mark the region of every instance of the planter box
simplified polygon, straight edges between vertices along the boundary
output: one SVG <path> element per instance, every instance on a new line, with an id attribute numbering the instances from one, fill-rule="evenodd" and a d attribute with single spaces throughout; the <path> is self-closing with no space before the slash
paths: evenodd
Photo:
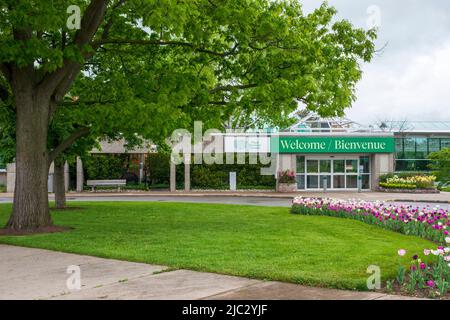
<path id="1" fill-rule="evenodd" d="M 279 183 L 278 185 L 278 189 L 277 191 L 281 193 L 292 193 L 297 191 L 297 184 L 295 183 L 290 184 L 284 183 Z"/>
<path id="2" fill-rule="evenodd" d="M 439 194 L 440 192 L 439 190 L 435 189 L 415 189 L 411 190 L 405 189 L 388 189 L 379 187 L 377 190 L 378 192 L 395 193 L 399 193 L 418 194 Z"/>

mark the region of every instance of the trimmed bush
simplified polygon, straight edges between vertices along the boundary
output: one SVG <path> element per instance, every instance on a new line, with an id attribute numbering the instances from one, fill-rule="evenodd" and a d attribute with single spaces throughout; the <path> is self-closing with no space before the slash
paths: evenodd
<path id="1" fill-rule="evenodd" d="M 229 188 L 229 172 L 237 172 L 237 187 L 240 189 L 275 189 L 275 176 L 262 176 L 260 173 L 261 168 L 265 166 L 260 164 L 252 165 L 248 164 L 249 160 L 247 155 L 246 160 L 246 164 L 240 165 L 214 164 L 210 165 L 204 164 L 199 165 L 191 164 L 191 187 L 194 189 L 211 189 L 224 190 Z M 170 181 L 170 167 L 169 163 L 170 155 L 160 154 L 149 154 L 147 159 L 146 166 L 147 180 L 151 188 L 154 185 L 169 185 Z M 178 183 L 177 188 L 182 188 L 184 179 L 184 165 L 178 165 L 176 169 L 176 178 Z"/>
<path id="2" fill-rule="evenodd" d="M 408 190 L 412 190 L 417 189 L 417 186 L 413 184 L 409 184 L 393 183 L 380 183 L 380 187 L 387 189 L 397 189 Z"/>
<path id="3" fill-rule="evenodd" d="M 117 155 L 91 155 L 83 158 L 83 163 L 85 172 L 85 176 L 86 180 L 93 180 L 116 179 L 121 179 L 127 172 L 127 163 L 128 155 L 123 154 Z"/>
<path id="4" fill-rule="evenodd" d="M 409 175 L 404 174 L 400 176 L 396 174 L 389 174 L 381 177 L 379 186 L 388 189 L 406 189 L 410 190 L 419 189 L 435 189 L 434 184 L 436 177 L 431 175 L 413 175 L 407 174 Z"/>

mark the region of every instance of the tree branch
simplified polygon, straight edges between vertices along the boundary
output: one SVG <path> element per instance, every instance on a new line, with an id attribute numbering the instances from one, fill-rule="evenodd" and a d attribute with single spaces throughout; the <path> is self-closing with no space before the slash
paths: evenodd
<path id="1" fill-rule="evenodd" d="M 94 100 L 92 101 L 65 101 L 60 103 L 59 106 L 65 106 L 69 107 L 71 106 L 86 105 L 103 104 L 107 104 L 117 102 L 113 100 L 98 101 L 94 101 Z"/>
<path id="2" fill-rule="evenodd" d="M 71 134 L 68 138 L 56 147 L 49 153 L 49 165 L 58 157 L 60 153 L 64 152 L 67 149 L 77 140 L 90 134 L 90 128 L 84 127 L 82 127 L 76 131 Z"/>
<path id="3" fill-rule="evenodd" d="M 56 104 L 60 101 L 74 80 L 82 66 L 83 65 L 68 59 L 65 59 L 62 67 L 53 72 L 46 75 L 42 80 L 39 86 L 41 90 L 53 92 L 53 99 Z M 104 18 L 107 6 L 108 0 L 91 0 L 91 1 L 84 14 L 81 23 L 81 28 L 76 32 L 73 44 L 77 46 L 80 51 L 83 50 L 83 47 L 91 42 L 100 25 Z M 85 58 L 89 58 L 87 54 Z"/>
<path id="4" fill-rule="evenodd" d="M 176 46 L 187 47 L 191 48 L 196 52 L 204 53 L 215 56 L 221 57 L 225 57 L 233 54 L 236 50 L 238 46 L 237 43 L 230 51 L 222 52 L 218 52 L 211 50 L 203 48 L 198 48 L 193 44 L 188 42 L 178 41 L 151 40 L 127 39 L 102 39 L 93 42 L 92 45 L 95 46 L 99 46 L 107 44 L 125 45 L 129 44 L 130 45 L 148 45 L 171 46 Z"/>
<path id="5" fill-rule="evenodd" d="M 212 93 L 216 93 L 222 91 L 230 91 L 238 89 L 247 89 L 257 87 L 257 85 L 255 84 L 248 84 L 246 85 L 231 85 L 219 86 L 211 90 L 210 91 L 211 95 Z"/>
<path id="6" fill-rule="evenodd" d="M 110 29 L 112 28 L 113 24 L 113 16 L 111 16 L 106 23 L 101 36 L 101 39 L 107 39 L 109 36 Z M 125 0 L 119 0 L 111 9 L 111 11 L 114 11 L 125 3 Z"/>

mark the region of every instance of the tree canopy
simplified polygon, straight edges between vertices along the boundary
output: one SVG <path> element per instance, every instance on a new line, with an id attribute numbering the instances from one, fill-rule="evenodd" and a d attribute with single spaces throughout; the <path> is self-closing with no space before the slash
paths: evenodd
<path id="1" fill-rule="evenodd" d="M 355 99 L 355 87 L 362 74 L 360 64 L 372 60 L 376 31 L 355 28 L 347 20 L 335 21 L 336 10 L 325 3 L 309 14 L 304 13 L 299 1 L 241 0 L 58 0 L 49 1 L 31 0 L 0 0 L 0 107 L 2 112 L 0 141 L 15 141 L 17 170 L 14 214 L 8 225 L 19 229 L 26 225 L 49 224 L 46 190 L 32 196 L 35 190 L 46 189 L 46 166 L 82 138 L 123 137 L 135 144 L 141 137 L 158 142 L 168 137 L 174 128 L 190 128 L 196 120 L 204 121 L 204 127 L 220 127 L 228 119 L 249 118 L 257 119 L 252 125 L 285 125 L 290 122 L 288 116 L 301 105 L 324 116 L 342 115 Z M 40 221 L 33 219 L 44 212 Z"/>
<path id="2" fill-rule="evenodd" d="M 298 107 L 297 101 L 324 115 L 342 115 L 355 98 L 355 85 L 361 76 L 360 61 L 370 61 L 373 53 L 374 30 L 355 29 L 348 21 L 331 22 L 336 10 L 324 4 L 311 14 L 305 15 L 298 1 L 242 1 L 238 0 L 218 1 L 167 1 L 118 1 L 5 1 L 0 15 L 1 43 L 0 61 L 7 77 L 11 63 L 23 67 L 33 65 L 35 85 L 48 83 L 66 69 L 72 69 L 74 85 L 62 83 L 53 98 L 58 106 L 53 109 L 71 118 L 81 127 L 88 127 L 99 135 L 132 134 L 137 133 L 149 138 L 162 138 L 174 128 L 189 125 L 195 120 L 203 120 L 218 128 L 220 122 L 236 114 L 247 117 L 257 114 L 260 121 L 269 124 L 285 123 L 288 115 Z M 69 5 L 78 5 L 84 13 L 84 23 L 81 30 L 69 30 L 64 27 L 69 16 L 66 10 Z M 102 10 L 106 12 L 96 32 L 91 29 L 86 17 Z M 63 101 L 66 94 L 78 99 L 72 103 Z M 30 33 L 23 39 L 13 36 L 18 32 Z"/>

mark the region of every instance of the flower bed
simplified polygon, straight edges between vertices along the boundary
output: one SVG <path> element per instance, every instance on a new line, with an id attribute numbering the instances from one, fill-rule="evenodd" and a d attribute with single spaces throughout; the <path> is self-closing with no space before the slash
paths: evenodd
<path id="1" fill-rule="evenodd" d="M 416 190 L 420 193 L 434 193 L 439 192 L 434 185 L 436 178 L 435 176 L 429 176 L 417 175 L 400 177 L 397 175 L 390 176 L 386 175 L 380 178 L 379 191 L 396 192 L 411 192 Z"/>
<path id="2" fill-rule="evenodd" d="M 436 250 L 424 249 L 423 254 L 423 261 L 418 254 L 414 254 L 411 258 L 408 271 L 403 265 L 402 260 L 408 259 L 406 250 L 402 249 L 398 250 L 399 260 L 398 269 L 396 279 L 387 282 L 385 289 L 388 293 L 396 292 L 397 293 L 404 293 L 421 297 L 438 298 L 449 298 L 450 278 L 450 247 L 439 246 Z M 450 242 L 450 238 L 447 238 L 447 242 Z"/>
<path id="3" fill-rule="evenodd" d="M 433 208 L 429 207 L 421 208 L 417 206 L 399 205 L 394 205 L 382 202 L 368 202 L 357 200 L 351 200 L 347 201 L 330 199 L 306 198 L 299 198 L 293 200 L 291 212 L 295 214 L 328 216 L 354 219 L 400 233 L 418 236 L 441 244 L 437 250 L 424 249 L 424 253 L 427 257 L 431 253 L 438 258 L 428 264 L 419 259 L 418 254 L 413 257 L 410 269 L 406 270 L 400 263 L 397 279 L 386 282 L 386 291 L 394 291 L 398 293 L 407 293 L 421 296 L 442 297 L 448 297 L 448 290 L 450 286 L 450 249 L 441 245 L 450 242 L 449 232 L 450 226 L 449 211 L 438 207 Z M 399 255 L 404 256 L 407 252 L 400 250 Z"/>
<path id="4" fill-rule="evenodd" d="M 368 202 L 355 200 L 349 201 L 327 199 L 305 198 L 297 198 L 293 200 L 292 213 L 311 215 L 323 215 L 356 219 L 371 224 L 377 225 L 387 229 L 409 235 L 414 235 L 440 243 L 444 243 L 445 239 L 450 232 L 446 229 L 450 228 L 449 211 L 441 208 L 434 208 L 428 207 L 422 209 L 416 206 L 400 205 L 394 205 L 381 202 Z"/>

